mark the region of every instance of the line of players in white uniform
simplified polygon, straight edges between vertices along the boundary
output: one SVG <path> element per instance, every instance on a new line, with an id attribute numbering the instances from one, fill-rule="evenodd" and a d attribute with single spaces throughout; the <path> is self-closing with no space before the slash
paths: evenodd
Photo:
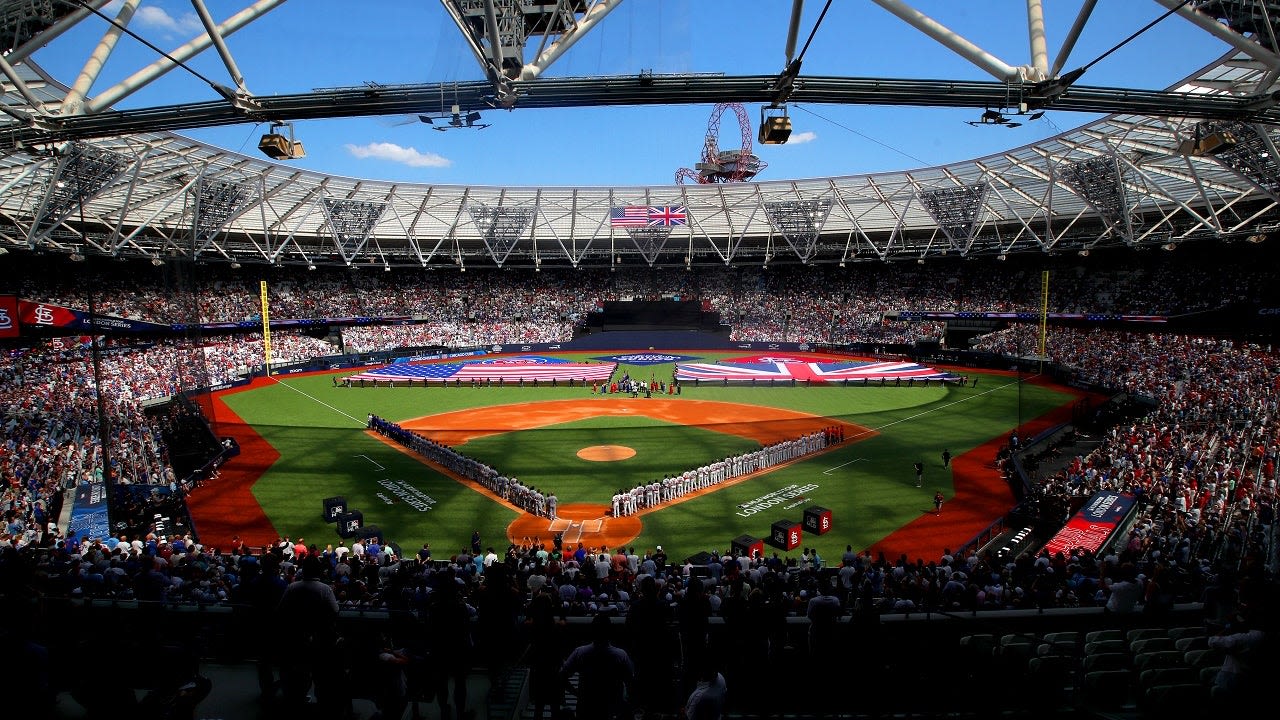
<path id="1" fill-rule="evenodd" d="M 828 438 L 827 432 L 821 430 L 790 440 L 781 441 L 754 451 L 733 456 L 675 475 L 630 489 L 621 489 L 612 496 L 612 515 L 616 517 L 629 515 L 713 486 L 734 478 L 746 475 L 820 451 L 827 446 Z"/>
<path id="2" fill-rule="evenodd" d="M 729 457 L 704 466 L 627 490 L 622 488 L 612 497 L 612 516 L 617 517 L 628 515 L 721 483 L 727 480 L 749 474 L 820 451 L 828 445 L 828 431 L 819 430 L 791 440 L 786 440 L 749 452 Z M 401 428 L 398 424 L 370 415 L 368 427 L 393 439 L 459 475 L 478 482 L 504 499 L 533 514 L 554 519 L 557 515 L 558 498 L 553 493 L 546 493 L 501 474 L 492 467 L 459 453 L 450 447 Z"/>

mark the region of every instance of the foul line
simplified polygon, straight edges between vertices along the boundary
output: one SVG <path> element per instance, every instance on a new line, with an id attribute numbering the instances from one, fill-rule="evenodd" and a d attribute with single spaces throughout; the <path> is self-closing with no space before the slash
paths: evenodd
<path id="1" fill-rule="evenodd" d="M 356 423 L 361 427 L 366 427 L 368 422 L 362 421 L 306 392 L 300 390 L 293 386 L 273 378 L 278 385 L 285 387 L 351 420 Z"/>
<path id="2" fill-rule="evenodd" d="M 859 457 L 847 462 L 840 465 L 835 466 L 824 471 L 823 472 L 824 475 L 828 475 L 834 471 L 846 466 L 858 462 L 868 460 L 864 457 Z"/>
<path id="3" fill-rule="evenodd" d="M 877 428 L 868 428 L 867 432 L 855 434 L 851 439 L 867 436 L 867 434 L 880 432 L 885 428 L 892 428 L 894 425 L 918 418 L 922 418 L 930 413 L 937 413 L 938 410 L 942 410 L 953 405 L 959 405 L 963 402 L 968 402 L 975 397 L 980 397 L 1007 387 L 1014 386 L 1020 382 L 1024 382 L 1024 380 L 1015 380 L 1015 382 L 1007 383 L 988 389 L 975 395 L 971 395 L 968 397 L 961 397 L 960 400 L 953 400 L 945 405 L 940 405 L 916 414 L 895 420 L 890 423 L 885 423 Z M 837 470 L 860 460 L 865 460 L 865 457 L 858 457 L 858 459 L 851 460 L 843 465 L 836 465 L 835 468 L 831 468 L 821 471 L 823 475 L 831 474 L 831 470 Z"/>
<path id="4" fill-rule="evenodd" d="M 371 458 L 366 455 L 361 454 L 354 456 L 364 458 L 374 465 L 379 471 L 384 471 L 386 468 L 375 461 Z"/>

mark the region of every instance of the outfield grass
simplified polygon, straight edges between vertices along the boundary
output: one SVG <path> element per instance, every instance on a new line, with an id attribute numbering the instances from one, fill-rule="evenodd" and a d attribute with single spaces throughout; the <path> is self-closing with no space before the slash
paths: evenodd
<path id="1" fill-rule="evenodd" d="M 951 473 L 942 469 L 938 453 L 946 446 L 955 457 L 1073 399 L 1070 395 L 1005 376 L 974 373 L 979 387 L 685 387 L 677 400 L 710 400 L 780 408 L 834 418 L 873 430 L 868 437 L 754 479 L 644 515 L 637 548 L 662 544 L 673 558 L 724 546 L 739 533 L 765 537 L 772 522 L 783 517 L 799 521 L 804 507 L 816 504 L 833 510 L 835 529 L 823 537 L 806 537 L 804 545 L 836 559 L 846 544 L 866 548 L 929 509 L 934 490 L 953 496 Z M 331 374 L 281 377 L 279 384 L 225 396 L 226 403 L 282 454 L 279 461 L 256 483 L 254 494 L 279 531 L 323 545 L 339 538 L 320 517 L 323 498 L 340 494 L 404 548 L 430 543 L 442 555 L 467 546 L 472 530 L 480 530 L 486 544 L 501 545 L 514 512 L 434 471 L 363 431 L 369 413 L 400 422 L 438 413 L 495 405 L 592 397 L 589 387 L 334 388 Z M 473 439 L 457 449 L 541 489 L 555 491 L 561 503 L 607 503 L 613 491 L 754 447 L 753 440 L 708 429 L 676 426 L 641 416 L 595 418 L 536 430 L 500 433 Z M 577 449 L 596 444 L 622 444 L 638 450 L 635 458 L 609 463 L 588 462 L 575 456 Z M 750 515 L 741 505 L 790 486 L 803 490 L 793 500 Z M 639 378 L 670 378 L 672 366 L 620 367 Z M 911 464 L 918 459 L 926 462 L 925 489 L 915 487 Z M 741 353 L 702 353 L 706 361 Z M 589 354 L 564 354 L 569 359 L 584 359 Z"/>

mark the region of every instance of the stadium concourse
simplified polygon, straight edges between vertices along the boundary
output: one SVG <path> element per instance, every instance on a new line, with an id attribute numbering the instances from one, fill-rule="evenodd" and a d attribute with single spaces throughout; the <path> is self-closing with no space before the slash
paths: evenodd
<path id="1" fill-rule="evenodd" d="M 1051 310 L 1164 316 L 1167 322 L 1119 327 L 1081 323 L 1051 326 L 1044 354 L 1059 378 L 1128 399 L 1127 412 L 1076 418 L 1068 431 L 1094 440 L 1089 453 L 1054 459 L 1054 446 L 1004 446 L 992 454 L 1012 481 L 1029 453 L 1044 460 L 1011 520 L 1061 527 L 1071 508 L 1100 491 L 1133 495 L 1136 509 L 1115 539 L 1103 548 L 1042 555 L 1033 543 L 1011 555 L 984 543 L 898 558 L 855 547 L 839 558 L 789 554 L 752 561 L 721 548 L 697 560 L 665 557 L 661 548 L 554 548 L 514 545 L 498 553 L 436 555 L 388 544 L 342 546 L 343 552 L 280 537 L 258 547 L 205 545 L 183 510 L 182 497 L 215 494 L 236 460 L 220 468 L 189 458 L 195 448 L 213 457 L 227 448 L 201 446 L 199 406 L 160 402 L 182 388 L 228 382 L 263 363 L 262 340 L 251 328 L 180 336 L 112 335 L 96 353 L 78 335 L 51 337 L 32 332 L 7 343 L 2 365 L 4 503 L 5 638 L 28 649 L 22 675 L 55 717 L 99 712 L 91 674 L 51 672 L 71 657 L 116 657 L 125 646 L 183 668 L 156 679 L 115 684 L 174 698 L 201 690 L 190 682 L 198 660 L 216 680 L 207 707 L 231 708 L 246 697 L 220 693 L 220 677 L 255 701 L 249 661 L 273 658 L 238 641 L 260 621 L 211 613 L 213 608 L 251 608 L 267 577 L 276 586 L 319 561 L 319 580 L 333 587 L 348 654 L 335 659 L 350 691 L 318 700 L 363 708 L 427 696 L 412 660 L 416 630 L 429 629 L 440 587 L 456 587 L 472 609 L 477 650 L 470 690 L 486 713 L 511 712 L 528 668 L 520 662 L 528 635 L 508 632 L 547 602 L 563 617 L 562 642 L 586 637 L 582 618 L 608 614 L 651 691 L 636 698 L 655 714 L 672 716 L 696 679 L 691 658 L 712 656 L 730 686 L 730 709 L 740 716 L 826 711 L 865 715 L 894 710 L 927 714 L 1090 710 L 1101 695 L 1086 690 L 1084 629 L 1195 626 L 1226 620 L 1274 632 L 1275 494 L 1280 365 L 1261 324 L 1228 325 L 1230 313 L 1201 328 L 1169 321 L 1199 311 L 1274 306 L 1275 264 L 1229 255 L 1183 259 L 1169 254 L 1143 257 L 1141 265 L 1082 265 L 1047 259 L 1055 282 Z M 418 281 L 393 274 L 373 284 L 341 273 L 284 274 L 270 283 L 273 318 L 363 317 L 367 324 L 340 324 L 323 334 L 272 332 L 275 356 L 300 361 L 406 345 L 489 346 L 493 337 L 562 342 L 606 299 L 683 293 L 730 318 L 734 339 L 777 337 L 871 348 L 945 339 L 939 324 L 887 320 L 892 311 L 1005 312 L 1035 308 L 1039 264 L 994 280 L 990 267 L 962 261 L 946 265 L 854 267 L 833 278 L 811 267 L 730 273 L 583 274 L 581 285 L 562 285 L 543 274 L 505 273 L 501 290 L 474 274 L 443 277 L 432 294 L 411 292 Z M 228 276 L 179 298 L 148 268 L 86 263 L 72 277 L 56 259 L 7 257 L 24 270 L 8 275 L 21 302 L 157 323 L 244 321 L 257 313 L 256 281 Z M 957 635 L 1019 635 L 1039 642 L 1050 629 L 1078 632 L 1066 681 L 1077 694 L 1061 697 L 1010 654 L 965 656 Z M 758 697 L 746 692 L 761 668 L 793 665 L 821 684 L 851 674 L 885 691 L 830 707 L 822 697 Z M 997 323 L 961 357 L 1006 366 L 1039 342 L 1032 325 Z M 998 671 L 1011 682 L 1001 699 L 920 697 L 916 684 L 954 683 Z M 67 526 L 73 508 L 104 475 L 117 527 L 91 531 Z M 876 650 L 836 658 L 805 630 L 830 618 L 837 636 Z M 377 691 L 357 681 L 370 666 L 404 681 Z M 77 622 L 27 622 L 35 600 L 43 610 Z M 1140 715 L 1141 688 L 1133 674 L 1127 710 Z M 972 619 L 944 631 L 920 616 Z M 405 613 L 424 619 L 426 625 L 377 624 Z M 916 637 L 930 638 L 928 656 L 904 649 Z M 200 607 L 196 630 L 173 609 Z M 512 297 L 525 299 L 524 317 L 506 316 Z M 140 646 L 126 634 L 144 631 L 155 643 Z M 99 422 L 111 428 L 107 450 L 99 444 Z M 383 645 L 410 659 L 388 663 Z M 159 611 L 118 613 L 122 603 Z M 1130 669 L 1139 656 L 1125 644 Z M 404 314 L 432 320 L 405 324 Z"/>

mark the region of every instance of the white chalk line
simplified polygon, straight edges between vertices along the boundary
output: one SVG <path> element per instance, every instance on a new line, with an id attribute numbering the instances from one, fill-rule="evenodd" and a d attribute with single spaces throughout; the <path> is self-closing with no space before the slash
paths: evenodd
<path id="1" fill-rule="evenodd" d="M 375 461 L 367 455 L 359 454 L 354 457 L 361 457 L 367 460 L 372 464 L 380 471 L 384 471 L 386 468 Z"/>
<path id="2" fill-rule="evenodd" d="M 279 385 L 287 388 L 351 420 L 362 427 L 366 427 L 367 423 L 323 401 L 318 398 L 295 387 L 289 384 L 276 379 L 275 382 Z"/>
<path id="3" fill-rule="evenodd" d="M 910 416 L 899 419 L 854 435 L 849 439 L 856 439 L 892 426 L 918 418 L 970 400 L 994 392 L 1019 384 L 1023 379 L 987 389 L 983 392 L 965 397 L 921 412 Z M 827 470 L 822 473 L 829 475 L 832 471 L 867 458 L 858 458 Z"/>

